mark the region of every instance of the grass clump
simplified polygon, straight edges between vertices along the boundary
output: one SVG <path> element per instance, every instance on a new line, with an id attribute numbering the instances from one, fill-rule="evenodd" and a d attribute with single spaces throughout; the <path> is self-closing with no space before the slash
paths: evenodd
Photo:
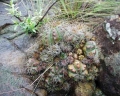
<path id="1" fill-rule="evenodd" d="M 115 0 L 106 0 L 102 1 L 96 0 L 60 0 L 60 10 L 59 8 L 60 12 L 59 10 L 58 16 L 73 18 L 79 17 L 84 18 L 90 16 L 105 16 L 113 14 L 113 12 L 119 5 L 120 7 L 120 2 Z"/>
<path id="2" fill-rule="evenodd" d="M 18 19 L 17 21 L 13 21 L 16 26 L 15 28 L 16 30 L 17 26 L 21 26 L 21 27 L 26 33 L 31 34 L 37 33 L 38 26 L 42 26 L 40 25 L 44 23 L 43 19 L 54 4 L 59 1 L 59 8 L 57 5 L 56 12 L 59 17 L 75 18 L 80 17 L 82 19 L 88 18 L 90 16 L 104 16 L 112 14 L 113 11 L 119 6 L 120 6 L 120 2 L 113 0 L 98 1 L 94 0 L 57 0 L 49 7 L 45 13 L 43 12 L 45 9 L 44 2 L 45 4 L 46 0 L 38 0 L 32 1 L 34 0 L 29 0 L 25 1 L 21 0 L 20 3 L 22 3 L 27 10 L 28 12 L 27 16 L 21 19 L 22 15 L 20 10 L 19 12 L 19 7 L 16 6 L 16 4 L 14 4 L 14 0 L 10 0 L 10 2 L 9 4 L 5 4 L 10 8 L 7 8 L 9 14 L 10 14 Z M 31 9 L 30 7 L 31 5 Z"/>

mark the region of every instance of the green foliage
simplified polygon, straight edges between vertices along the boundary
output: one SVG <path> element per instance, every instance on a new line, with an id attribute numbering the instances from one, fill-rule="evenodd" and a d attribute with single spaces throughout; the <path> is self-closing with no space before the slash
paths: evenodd
<path id="1" fill-rule="evenodd" d="M 14 15 L 18 17 L 19 16 L 21 16 L 21 12 L 19 10 L 18 12 L 18 7 L 15 7 L 15 5 L 13 1 L 14 0 L 11 0 L 9 4 L 4 4 L 6 5 L 10 8 L 6 8 L 6 9 L 8 12 L 8 14 L 10 14 L 14 16 Z"/>
<path id="2" fill-rule="evenodd" d="M 16 30 L 17 27 L 19 26 L 21 26 L 22 29 L 23 29 L 23 31 L 25 31 L 26 33 L 32 33 L 33 32 L 33 33 L 36 33 L 36 28 L 35 25 L 36 23 L 33 21 L 35 19 L 30 17 L 29 15 L 28 17 L 24 17 L 24 20 L 22 20 L 20 18 L 22 15 L 20 11 L 18 11 L 18 7 L 15 6 L 15 4 L 13 3 L 13 0 L 10 1 L 10 4 L 6 4 L 10 8 L 6 8 L 7 11 L 8 11 L 8 14 L 11 14 L 12 16 L 15 16 L 19 21 L 16 20 L 13 21 L 16 26 L 15 26 L 15 28 L 14 28 Z M 19 22 L 20 21 L 20 22 Z"/>
<path id="3" fill-rule="evenodd" d="M 58 36 L 58 42 L 59 42 L 63 40 L 63 34 L 58 30 L 60 29 L 56 28 L 57 38 Z"/>
<path id="4" fill-rule="evenodd" d="M 26 18 L 24 18 L 23 22 L 20 22 L 19 24 L 23 29 L 25 32 L 29 34 L 30 33 L 36 33 L 37 27 L 35 27 L 36 23 L 35 21 L 34 23 L 34 18 L 28 17 Z"/>
<path id="5" fill-rule="evenodd" d="M 46 31 L 48 32 L 43 32 L 42 35 L 41 39 L 42 37 L 42 43 L 48 46 L 51 45 L 56 44 L 54 43 L 58 43 L 62 41 L 63 41 L 63 35 L 58 28 L 54 28 L 56 29 L 54 31 L 50 30 Z"/>
<path id="6" fill-rule="evenodd" d="M 96 13 L 101 13 L 99 12 L 104 13 L 109 13 L 113 11 L 114 11 L 115 8 L 120 5 L 120 2 L 116 2 L 112 0 L 111 1 L 107 0 L 109 1 L 102 2 L 99 4 L 94 5 L 94 7 L 93 12 Z"/>
<path id="7" fill-rule="evenodd" d="M 66 53 L 63 53 L 63 51 L 60 55 L 61 60 L 62 59 L 66 59 L 67 57 Z"/>
<path id="8" fill-rule="evenodd" d="M 49 45 L 53 45 L 54 43 L 54 41 L 53 36 L 51 30 L 49 35 L 48 33 L 48 38 L 49 42 L 48 40 L 49 44 Z"/>
<path id="9" fill-rule="evenodd" d="M 38 26 L 36 26 L 37 22 L 41 17 L 42 19 L 42 13 L 43 9 L 42 9 L 44 1 L 43 3 L 43 0 L 36 0 L 37 3 L 34 5 L 33 6 L 33 1 L 31 0 L 29 2 L 32 7 L 31 10 L 34 12 L 29 12 L 29 8 L 27 3 L 26 5 L 24 1 L 21 1 L 23 5 L 24 5 L 28 12 L 27 16 L 28 14 L 28 16 L 23 18 L 22 20 L 21 18 L 22 16 L 21 11 L 17 10 L 20 8 L 15 6 L 17 5 L 15 5 L 13 0 L 10 0 L 10 3 L 9 4 L 5 4 L 9 7 L 5 9 L 9 12 L 7 13 L 10 14 L 15 17 L 17 18 L 15 19 L 18 19 L 13 21 L 15 25 L 16 25 L 14 29 L 16 30 L 19 25 L 23 30 L 25 32 L 29 34 L 33 34 L 37 33 L 37 30 Z M 39 21 L 39 26 L 44 23 L 43 22 L 42 20 L 40 23 Z"/>
<path id="10" fill-rule="evenodd" d="M 119 6 L 120 6 L 120 2 L 114 1 L 116 0 L 112 0 L 98 1 L 96 3 L 96 0 L 58 0 L 60 1 L 59 4 L 59 8 L 57 7 L 56 9 L 60 10 L 58 15 L 66 17 L 75 18 L 79 16 L 80 17 L 83 19 L 89 16 L 103 16 L 110 15 L 115 9 L 116 8 Z M 16 26 L 15 28 L 16 30 L 17 26 L 21 26 L 22 29 L 27 33 L 35 33 L 37 32 L 37 28 L 36 25 L 40 18 L 42 18 L 43 14 L 44 6 L 43 8 L 44 2 L 47 0 L 34 0 L 38 3 L 34 3 L 34 1 L 30 0 L 26 2 L 30 2 L 31 8 L 32 11 L 30 11 L 28 6 L 29 4 L 26 4 L 23 0 L 21 1 L 22 3 L 28 11 L 28 17 L 24 17 L 23 21 L 20 17 L 22 17 L 21 11 L 17 10 L 20 8 L 15 6 L 17 5 L 14 4 L 14 0 L 10 0 L 10 2 L 9 4 L 5 4 L 9 7 L 5 9 L 9 12 L 7 13 L 10 14 L 18 19 L 17 21 L 13 21 L 14 22 Z M 59 33 L 59 31 L 57 31 L 59 36 L 60 36 L 60 38 L 59 38 L 61 41 L 61 35 Z M 51 40 L 52 36 L 51 38 L 52 35 L 51 34 L 49 41 L 50 39 L 50 43 L 52 39 Z M 44 22 L 42 20 L 39 25 L 40 25 Z M 19 19 L 20 22 L 18 22 Z"/>
<path id="11" fill-rule="evenodd" d="M 70 17 L 74 18 L 78 13 L 80 11 L 79 8 L 81 7 L 82 3 L 80 0 L 60 0 L 61 6 L 62 15 L 69 17 Z"/>
<path id="12" fill-rule="evenodd" d="M 63 16 L 66 17 L 74 18 L 79 16 L 80 17 L 82 18 L 90 16 L 104 16 L 112 14 L 112 13 L 115 9 L 116 8 L 119 6 L 120 6 L 120 2 L 115 0 L 107 0 L 103 1 L 93 0 L 60 0 L 60 6 L 61 4 L 60 8 L 59 15 L 63 17 Z"/>

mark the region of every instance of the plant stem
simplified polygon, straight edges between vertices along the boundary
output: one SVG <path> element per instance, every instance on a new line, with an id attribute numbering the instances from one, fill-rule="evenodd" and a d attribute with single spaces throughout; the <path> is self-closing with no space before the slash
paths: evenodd
<path id="1" fill-rule="evenodd" d="M 13 16 L 16 18 L 21 22 L 23 21 L 21 18 L 15 15 Z"/>
<path id="2" fill-rule="evenodd" d="M 54 4 L 55 4 L 60 0 L 56 0 L 48 9 L 45 13 L 42 18 L 40 18 L 35 26 L 36 28 L 39 24 L 39 22 L 41 22 L 47 14 Z"/>

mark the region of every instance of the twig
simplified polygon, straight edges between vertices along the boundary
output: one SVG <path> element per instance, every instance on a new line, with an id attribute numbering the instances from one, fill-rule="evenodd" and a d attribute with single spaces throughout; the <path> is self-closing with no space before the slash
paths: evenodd
<path id="1" fill-rule="evenodd" d="M 54 4 L 55 4 L 60 0 L 56 0 L 48 9 L 45 13 L 42 18 L 38 20 L 37 24 L 35 26 L 36 28 L 39 24 L 39 22 L 41 22 L 47 14 Z"/>
<path id="2" fill-rule="evenodd" d="M 53 64 L 51 64 L 43 73 L 39 75 L 39 77 L 29 86 L 31 86 L 41 77 L 46 73 L 44 72 L 46 72 L 51 68 Z"/>
<path id="3" fill-rule="evenodd" d="M 16 18 L 21 22 L 23 21 L 21 18 L 15 15 L 13 16 Z"/>

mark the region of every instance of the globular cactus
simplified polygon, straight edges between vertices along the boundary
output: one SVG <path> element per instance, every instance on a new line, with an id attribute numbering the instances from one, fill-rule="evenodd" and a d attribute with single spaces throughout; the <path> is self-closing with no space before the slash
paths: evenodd
<path id="1" fill-rule="evenodd" d="M 99 70 L 98 69 L 96 66 L 91 66 L 90 70 L 89 68 L 89 73 L 87 77 L 88 80 L 95 80 L 98 75 Z"/>
<path id="2" fill-rule="evenodd" d="M 73 48 L 69 43 L 61 42 L 60 45 L 61 50 L 64 52 L 70 52 L 74 49 Z"/>
<path id="3" fill-rule="evenodd" d="M 62 85 L 65 80 L 64 77 L 62 73 L 62 69 L 57 66 L 52 66 L 54 67 L 51 67 L 47 77 L 45 81 L 46 82 L 46 86 L 49 91 L 53 91 L 60 90 L 63 88 L 63 84 L 62 86 L 61 83 Z"/>
<path id="4" fill-rule="evenodd" d="M 90 41 L 86 42 L 86 43 L 84 47 L 83 46 L 84 53 L 86 56 L 87 57 L 93 59 L 95 63 L 99 63 L 99 51 L 97 46 L 95 42 L 96 41 Z"/>
<path id="5" fill-rule="evenodd" d="M 86 69 L 86 65 L 79 61 L 80 60 L 75 60 L 73 63 L 68 65 L 69 74 L 68 72 L 69 77 L 74 78 L 75 81 L 82 80 L 84 80 L 86 75 L 88 74 L 87 70 Z"/>
<path id="6" fill-rule="evenodd" d="M 46 53 L 49 51 L 45 49 L 40 53 L 40 57 L 41 61 L 45 62 L 49 62 L 50 61 L 52 57 L 48 54 Z"/>
<path id="7" fill-rule="evenodd" d="M 55 44 L 51 46 L 48 48 L 48 50 L 47 54 L 52 55 L 54 57 L 60 54 L 61 52 L 60 46 L 57 44 Z"/>
<path id="8" fill-rule="evenodd" d="M 33 58 L 29 58 L 26 65 L 26 73 L 28 74 L 32 74 L 32 75 L 37 73 L 39 70 L 37 69 L 37 65 L 38 66 L 40 62 L 37 60 Z"/>
<path id="9" fill-rule="evenodd" d="M 51 46 L 43 50 L 40 54 L 40 58 L 42 61 L 49 62 L 51 59 L 52 61 L 52 57 L 53 58 L 61 53 L 60 45 L 59 47 L 58 44 L 54 44 L 56 45 L 51 45 Z"/>

